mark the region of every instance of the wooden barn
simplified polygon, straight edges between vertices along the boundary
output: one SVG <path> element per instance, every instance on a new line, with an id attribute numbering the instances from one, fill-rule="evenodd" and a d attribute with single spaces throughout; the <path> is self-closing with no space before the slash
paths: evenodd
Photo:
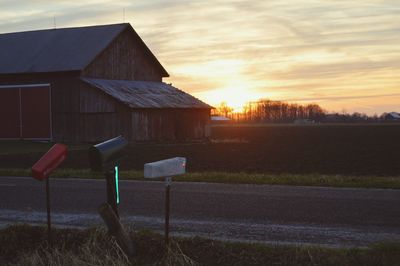
<path id="1" fill-rule="evenodd" d="M 121 135 L 133 142 L 154 141 L 176 141 L 199 140 L 207 138 L 211 107 L 192 96 L 170 85 L 162 82 L 162 77 L 169 77 L 168 73 L 130 25 L 125 23 L 120 24 L 45 30 L 0 34 L 0 139 L 41 139 L 59 141 L 90 142 L 99 141 Z"/>

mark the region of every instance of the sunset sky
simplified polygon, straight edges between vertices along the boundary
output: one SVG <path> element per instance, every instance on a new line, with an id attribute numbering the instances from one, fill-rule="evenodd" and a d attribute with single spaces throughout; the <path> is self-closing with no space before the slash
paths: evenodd
<path id="1" fill-rule="evenodd" d="M 316 102 L 329 111 L 363 112 L 370 114 L 392 111 L 400 111 L 400 0 L 331 1 L 317 0 L 253 1 L 231 0 L 196 1 L 172 0 L 123 1 L 119 0 L 52 1 L 38 0 L 0 0 L 0 33 L 53 28 L 55 19 L 57 28 L 129 22 L 135 29 L 167 70 L 171 77 L 163 80 L 215 106 L 224 101 L 238 109 L 244 102 L 264 98 L 302 103 Z"/>

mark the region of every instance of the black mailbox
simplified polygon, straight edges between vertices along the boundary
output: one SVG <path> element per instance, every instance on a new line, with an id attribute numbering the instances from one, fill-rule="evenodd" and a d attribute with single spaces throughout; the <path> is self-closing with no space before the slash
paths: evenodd
<path id="1" fill-rule="evenodd" d="M 91 169 L 95 171 L 102 171 L 102 170 L 106 171 L 114 168 L 115 164 L 122 158 L 124 153 L 124 149 L 128 144 L 127 140 L 121 136 L 120 136 L 92 146 L 89 150 L 89 161 Z"/>

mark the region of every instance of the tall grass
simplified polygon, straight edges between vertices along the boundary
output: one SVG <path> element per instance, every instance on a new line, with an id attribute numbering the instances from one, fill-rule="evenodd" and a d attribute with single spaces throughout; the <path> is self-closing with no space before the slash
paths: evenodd
<path id="1" fill-rule="evenodd" d="M 131 262 L 128 261 L 115 242 L 103 229 L 95 228 L 85 230 L 71 229 L 54 229 L 53 247 L 47 245 L 45 228 L 22 225 L 5 228 L 0 230 L 0 265 L 66 265 L 179 265 L 219 265 L 223 266 L 238 265 L 355 265 L 371 266 L 376 265 L 399 265 L 400 257 L 400 243 L 387 243 L 375 244 L 368 248 L 325 248 L 317 246 L 294 246 L 253 244 L 245 243 L 233 243 L 217 241 L 195 237 L 191 238 L 174 238 L 170 240 L 172 244 L 166 253 L 163 243 L 163 236 L 149 231 L 131 232 L 131 236 L 135 249 L 135 255 Z"/>

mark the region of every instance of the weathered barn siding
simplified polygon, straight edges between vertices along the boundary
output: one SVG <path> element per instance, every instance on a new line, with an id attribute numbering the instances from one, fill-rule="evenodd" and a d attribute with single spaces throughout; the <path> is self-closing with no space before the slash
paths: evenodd
<path id="1" fill-rule="evenodd" d="M 161 82 L 163 76 L 166 76 L 158 65 L 154 63 L 154 60 L 151 55 L 147 53 L 142 44 L 140 39 L 135 37 L 135 36 L 128 28 L 116 38 L 88 67 L 84 69 L 82 76 L 86 77 L 119 80 L 131 80 L 154 81 Z"/>
<path id="2" fill-rule="evenodd" d="M 53 139 L 57 141 L 94 142 L 105 140 L 121 134 L 131 141 L 137 142 L 156 141 L 178 141 L 202 139 L 208 137 L 206 130 L 209 123 L 209 109 L 193 108 L 147 108 L 133 109 L 100 90 L 93 87 L 82 81 L 79 77 L 73 78 L 52 78 L 49 74 L 48 79 L 41 78 L 9 79 L 1 84 L 20 84 L 49 83 L 51 87 L 52 117 L 52 129 Z"/>
<path id="3" fill-rule="evenodd" d="M 87 86 L 81 85 L 80 90 L 79 109 L 80 113 L 112 113 L 116 112 L 116 105 L 114 101 L 111 101 L 110 97 L 100 92 L 94 88 Z"/>
<path id="4" fill-rule="evenodd" d="M 58 79 L 51 82 L 52 93 L 53 131 L 53 137 L 55 140 L 66 141 L 76 141 L 76 138 L 78 130 L 77 123 L 79 116 L 79 83 L 80 83 L 78 79 Z"/>
<path id="5" fill-rule="evenodd" d="M 85 141 L 94 142 L 108 139 L 121 134 L 126 135 L 130 135 L 130 110 L 111 97 L 100 91 L 89 86 L 78 78 L 72 78 L 68 79 L 61 79 L 49 80 L 52 89 L 53 135 L 54 139 L 60 141 L 72 141 L 76 142 Z"/>
<path id="6" fill-rule="evenodd" d="M 169 109 L 165 110 L 159 109 L 137 109 L 132 111 L 132 134 L 131 139 L 138 142 L 153 141 L 173 141 L 177 140 L 180 141 L 202 139 L 208 137 L 206 126 L 209 122 L 209 110 L 205 109 L 199 109 L 195 110 L 191 109 Z"/>

